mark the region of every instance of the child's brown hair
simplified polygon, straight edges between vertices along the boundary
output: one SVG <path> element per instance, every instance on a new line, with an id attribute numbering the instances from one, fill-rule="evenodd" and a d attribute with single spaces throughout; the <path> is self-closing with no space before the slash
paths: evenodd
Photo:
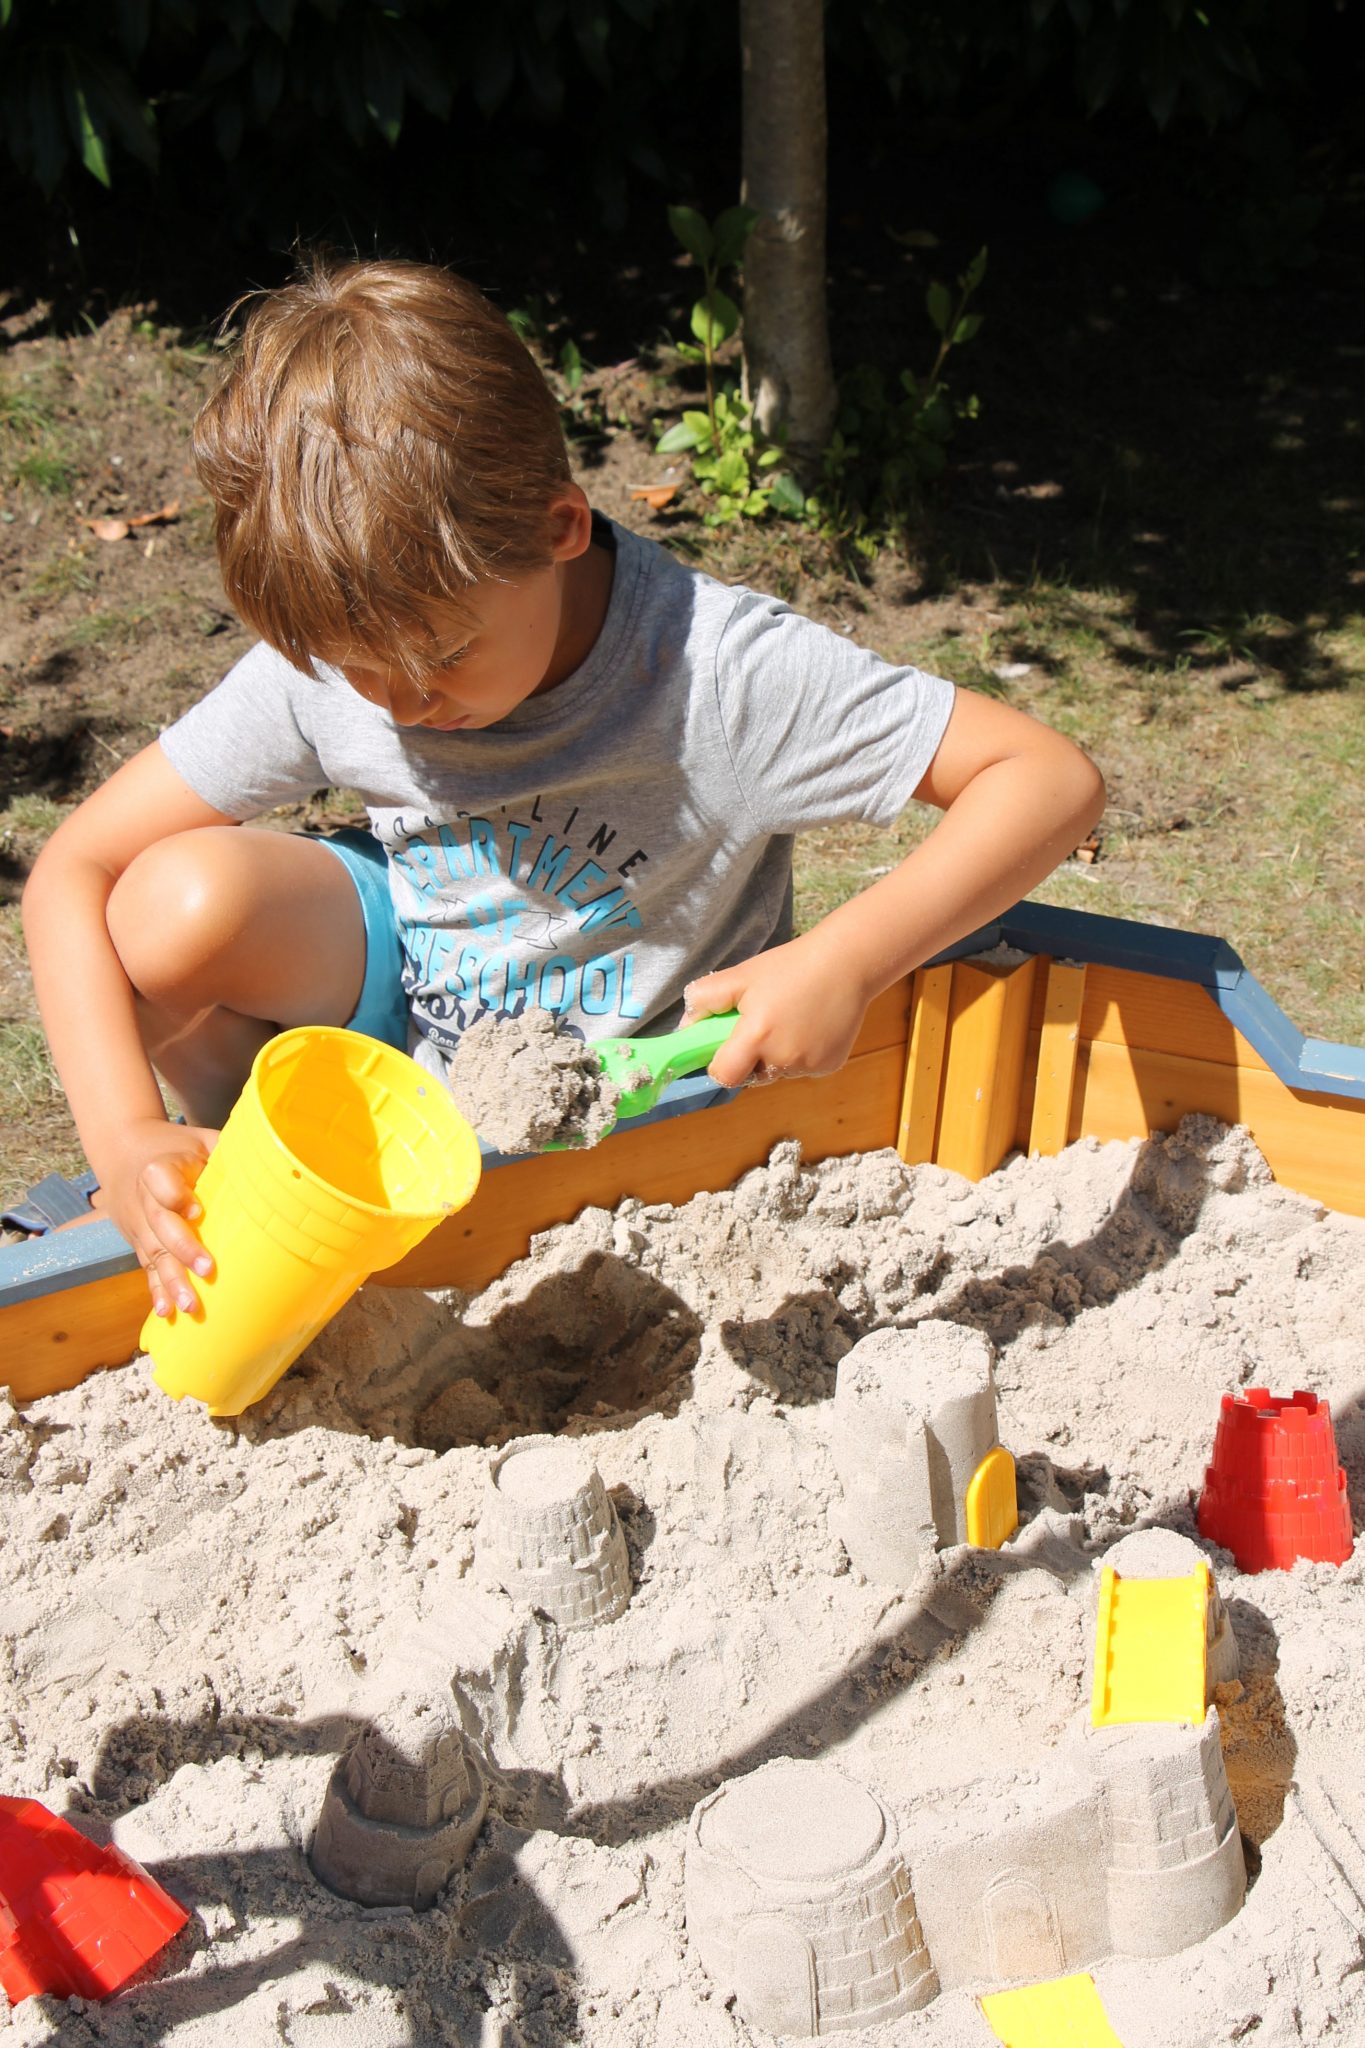
<path id="1" fill-rule="evenodd" d="M 459 614 L 471 584 L 541 568 L 550 558 L 549 503 L 571 474 L 556 404 L 533 360 L 505 319 L 476 288 L 442 268 L 398 260 L 331 263 L 318 258 L 299 279 L 257 301 L 227 371 L 195 421 L 194 448 L 199 474 L 215 503 L 215 536 L 226 593 L 249 625 L 298 666 L 349 647 L 384 658 L 419 683 L 437 659 L 429 621 L 433 604 Z"/>

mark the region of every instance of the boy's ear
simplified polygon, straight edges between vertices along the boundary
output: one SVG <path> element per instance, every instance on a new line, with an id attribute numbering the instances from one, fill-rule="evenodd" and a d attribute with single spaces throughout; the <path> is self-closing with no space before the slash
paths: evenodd
<path id="1" fill-rule="evenodd" d="M 583 555 L 591 544 L 592 526 L 592 513 L 585 494 L 577 484 L 565 484 L 552 498 L 549 510 L 549 526 L 551 559 L 555 562 L 566 562 Z"/>

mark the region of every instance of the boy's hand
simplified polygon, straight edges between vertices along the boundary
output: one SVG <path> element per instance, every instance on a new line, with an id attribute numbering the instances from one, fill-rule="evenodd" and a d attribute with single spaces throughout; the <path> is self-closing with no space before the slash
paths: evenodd
<path id="1" fill-rule="evenodd" d="M 193 1190 L 219 1134 L 214 1130 L 145 1119 L 130 1124 L 121 1131 L 113 1162 L 100 1162 L 106 1212 L 129 1240 L 146 1275 L 155 1314 L 165 1317 L 176 1307 L 191 1312 L 199 1303 L 189 1274 L 210 1275 L 214 1264 L 190 1226 L 203 1214 Z"/>
<path id="2" fill-rule="evenodd" d="M 692 982 L 686 989 L 684 1023 L 731 1009 L 739 1009 L 741 1021 L 710 1063 L 709 1076 L 724 1086 L 830 1073 L 841 1067 L 848 1057 L 871 997 L 856 977 L 845 970 L 819 928 L 791 941 Z"/>

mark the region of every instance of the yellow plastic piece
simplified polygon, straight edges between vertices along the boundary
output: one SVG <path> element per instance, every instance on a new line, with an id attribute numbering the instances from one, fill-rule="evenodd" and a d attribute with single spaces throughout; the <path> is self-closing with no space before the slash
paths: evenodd
<path id="1" fill-rule="evenodd" d="M 982 2012 L 1004 2048 L 1123 2048 L 1108 2020 L 1092 1978 L 1085 1972 L 1028 1987 L 982 1996 L 979 2001 Z"/>
<path id="2" fill-rule="evenodd" d="M 1096 1629 L 1091 1719 L 1094 1726 L 1136 1722 L 1202 1722 L 1206 1709 L 1207 1610 L 1211 1594 L 1211 1572 L 1203 1559 L 1188 1576 L 1164 1579 L 1123 1578 L 1108 1566 L 1102 1569 Z"/>
<path id="3" fill-rule="evenodd" d="M 196 1397 L 215 1415 L 234 1415 L 260 1399 L 369 1274 L 396 1262 L 441 1220 L 470 1201 L 482 1168 L 478 1142 L 445 1087 L 404 1054 L 360 1034 L 326 1026 L 283 1032 L 262 1049 L 196 1187 L 203 1213 L 197 1232 L 215 1262 L 212 1276 L 194 1281 L 202 1305 L 194 1312 L 147 1318 L 139 1341 L 152 1357 L 156 1383 L 173 1398 Z"/>
<path id="4" fill-rule="evenodd" d="M 1019 1526 L 1013 1456 L 1001 1445 L 988 1452 L 968 1482 L 965 1495 L 966 1540 L 971 1545 L 987 1549 L 999 1549 Z"/>

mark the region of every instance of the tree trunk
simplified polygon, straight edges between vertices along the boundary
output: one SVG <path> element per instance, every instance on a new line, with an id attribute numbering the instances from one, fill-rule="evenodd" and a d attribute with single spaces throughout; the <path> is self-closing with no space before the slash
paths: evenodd
<path id="1" fill-rule="evenodd" d="M 825 264 L 827 133 L 822 0 L 740 0 L 743 92 L 743 201 L 760 215 L 745 250 L 743 325 L 746 385 L 765 435 L 784 425 L 793 455 L 811 461 L 824 446 L 837 408 L 827 324 Z"/>

